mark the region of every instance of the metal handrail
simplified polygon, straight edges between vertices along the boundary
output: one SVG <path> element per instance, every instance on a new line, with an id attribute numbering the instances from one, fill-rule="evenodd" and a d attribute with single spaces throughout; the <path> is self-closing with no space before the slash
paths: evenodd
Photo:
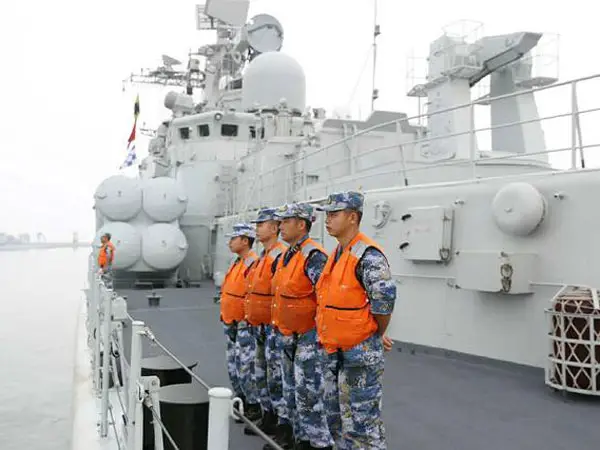
<path id="1" fill-rule="evenodd" d="M 391 125 L 395 125 L 422 118 L 432 117 L 438 115 L 481 104 L 515 97 L 530 93 L 535 93 L 554 88 L 570 85 L 575 85 L 582 82 L 594 79 L 600 79 L 600 74 L 588 76 L 553 84 L 510 93 L 481 100 L 480 99 L 446 108 L 429 113 L 417 115 L 400 119 L 396 119 L 369 127 L 333 142 L 325 146 L 320 147 L 308 155 L 304 155 L 273 169 L 274 170 L 291 165 L 298 161 L 349 141 L 361 136 Z M 475 131 L 481 131 L 476 128 Z M 573 114 L 569 113 L 567 116 Z"/>
<path id="2" fill-rule="evenodd" d="M 91 287 L 90 310 L 93 314 L 93 322 L 88 324 L 88 332 L 92 338 L 95 350 L 93 359 L 94 385 L 102 400 L 101 405 L 100 435 L 104 438 L 108 437 L 109 414 L 119 448 L 122 448 L 115 421 L 109 394 L 109 376 L 113 379 L 114 388 L 125 420 L 124 448 L 128 450 L 141 450 L 144 424 L 142 407 L 146 406 L 150 409 L 155 421 L 155 449 L 164 450 L 161 429 L 174 448 L 178 447 L 162 421 L 158 401 L 158 377 L 141 377 L 142 337 L 146 337 L 207 390 L 209 395 L 209 428 L 208 445 L 210 450 L 227 450 L 229 446 L 229 423 L 231 416 L 241 420 L 274 449 L 283 450 L 275 441 L 244 415 L 242 406 L 239 412 L 232 406 L 241 399 L 233 397 L 231 390 L 224 388 L 213 388 L 192 371 L 172 352 L 159 341 L 149 327 L 142 322 L 134 319 L 127 311 L 124 315 L 126 320 L 131 320 L 132 333 L 129 375 L 125 374 L 122 367 L 121 380 L 127 380 L 128 391 L 125 405 L 121 398 L 121 383 L 118 376 L 116 359 L 110 349 L 117 348 L 121 358 L 125 358 L 119 342 L 119 334 L 115 339 L 113 327 L 112 304 L 118 296 L 111 289 L 107 289 L 100 276 L 95 276 Z M 104 356 L 100 366 L 100 356 L 101 342 Z M 225 429 L 228 433 L 221 433 Z"/>
<path id="3" fill-rule="evenodd" d="M 394 120 L 372 126 L 364 129 L 325 145 L 295 154 L 294 158 L 257 175 L 261 180 L 258 198 L 264 198 L 262 193 L 276 185 L 275 178 L 282 173 L 302 161 L 305 172 L 306 159 L 320 155 L 325 151 L 344 144 L 359 137 L 395 124 L 398 130 L 401 123 L 409 123 L 414 120 L 451 112 L 464 108 L 470 108 L 471 122 L 468 129 L 448 134 L 421 136 L 417 132 L 417 138 L 406 141 L 396 138 L 395 142 L 366 150 L 357 155 L 348 155 L 327 164 L 315 167 L 315 171 L 330 171 L 332 167 L 357 158 L 363 158 L 373 153 L 387 149 L 398 149 L 401 154 L 400 159 L 404 161 L 404 152 L 407 147 L 426 143 L 437 140 L 455 138 L 461 136 L 470 135 L 469 146 L 469 158 L 462 158 L 460 163 L 469 162 L 472 166 L 473 179 L 477 177 L 476 172 L 477 161 L 481 153 L 476 151 L 475 137 L 477 133 L 484 132 L 556 119 L 571 117 L 571 126 L 572 130 L 571 147 L 564 150 L 544 150 L 539 152 L 515 153 L 498 157 L 485 157 L 486 161 L 497 159 L 523 159 L 533 155 L 545 155 L 561 151 L 572 150 L 571 169 L 576 169 L 576 154 L 578 149 L 583 154 L 580 120 L 582 115 L 600 111 L 600 107 L 578 110 L 577 101 L 577 85 L 583 82 L 600 79 L 600 73 L 589 76 L 515 92 L 461 104 L 431 112 Z M 484 103 L 489 103 L 501 100 L 558 88 L 571 85 L 571 111 L 567 113 L 556 114 L 513 122 L 476 128 L 474 124 L 474 106 Z M 445 165 L 446 159 L 454 159 L 454 155 L 442 160 L 428 161 L 413 161 L 427 166 L 427 168 L 434 168 Z M 334 180 L 328 179 L 324 181 L 326 190 Z M 421 167 L 415 168 L 411 167 L 401 171 L 425 170 Z M 264 178 L 269 177 L 273 180 L 272 184 L 264 182 Z M 306 192 L 306 174 L 304 174 L 304 185 L 302 189 Z M 243 212 L 237 204 L 238 212 Z M 374 174 L 360 175 L 370 177 Z M 357 173 L 351 173 L 352 177 Z M 252 180 L 244 180 L 245 183 Z M 302 193 L 298 190 L 296 194 Z M 286 202 L 288 197 L 286 192 Z"/>

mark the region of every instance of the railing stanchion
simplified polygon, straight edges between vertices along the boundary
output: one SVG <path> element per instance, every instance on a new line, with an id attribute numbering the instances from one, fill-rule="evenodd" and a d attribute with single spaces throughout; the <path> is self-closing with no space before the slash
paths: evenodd
<path id="1" fill-rule="evenodd" d="M 209 400 L 209 412 L 208 435 L 208 444 L 207 448 L 211 450 L 228 450 L 229 446 L 229 428 L 232 405 L 232 392 L 229 388 L 215 387 L 208 390 Z"/>
<path id="2" fill-rule="evenodd" d="M 141 321 L 132 321 L 131 356 L 128 386 L 127 417 L 127 432 L 128 450 L 132 450 L 136 448 L 136 429 L 143 427 L 142 423 L 137 424 L 138 412 L 139 408 L 141 412 L 142 403 L 138 401 L 138 384 L 141 375 L 142 340 L 145 324 Z"/>
<path id="3" fill-rule="evenodd" d="M 469 107 L 469 119 L 470 123 L 469 134 L 469 160 L 471 165 L 472 175 L 473 180 L 477 177 L 476 162 L 476 140 L 475 117 L 475 104 L 471 103 Z"/>
<path id="4" fill-rule="evenodd" d="M 109 372 L 109 364 L 111 356 L 112 310 L 112 290 L 103 290 L 102 302 L 103 320 L 103 346 L 101 394 L 101 437 L 106 437 L 108 434 L 108 406 Z"/>
<path id="5" fill-rule="evenodd" d="M 577 123 L 578 120 L 577 107 L 576 84 L 573 80 L 571 83 L 571 169 L 576 169 L 577 167 Z"/>
<path id="6" fill-rule="evenodd" d="M 100 282 L 96 277 L 93 286 L 93 312 L 92 310 L 93 318 L 94 348 L 94 364 L 93 368 L 94 372 L 94 389 L 98 395 L 100 388 L 100 313 L 101 293 L 100 286 Z"/>

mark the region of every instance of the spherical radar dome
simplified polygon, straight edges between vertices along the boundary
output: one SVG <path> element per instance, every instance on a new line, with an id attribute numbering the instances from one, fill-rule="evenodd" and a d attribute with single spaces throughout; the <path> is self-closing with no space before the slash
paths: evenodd
<path id="1" fill-rule="evenodd" d="M 115 175 L 104 180 L 98 187 L 94 196 L 96 209 L 104 216 L 110 220 L 115 221 L 128 221 L 135 217 L 141 209 L 142 203 L 142 191 L 140 186 L 138 180 L 120 175 Z"/>
<path id="2" fill-rule="evenodd" d="M 182 188 L 176 184 L 176 180 L 168 177 L 158 177 L 147 180 L 143 189 L 143 207 L 146 214 L 152 219 L 157 222 L 170 222 L 181 217 L 185 211 L 187 206 L 187 198 Z"/>
<path id="3" fill-rule="evenodd" d="M 172 224 L 161 223 L 152 225 L 145 230 L 142 237 L 142 255 L 144 260 L 147 265 L 156 270 L 169 270 L 174 269 L 182 262 L 186 255 L 188 246 L 185 236 L 181 230 L 176 226 Z"/>
<path id="4" fill-rule="evenodd" d="M 303 68 L 295 59 L 283 53 L 274 51 L 261 54 L 250 63 L 243 76 L 242 93 L 242 106 L 244 110 L 253 110 L 257 108 L 273 108 L 279 105 L 282 99 L 285 99 L 288 108 L 293 110 L 304 111 L 306 102 L 306 81 Z"/>
<path id="5" fill-rule="evenodd" d="M 104 225 L 96 234 L 94 241 L 94 248 L 99 249 L 101 245 L 100 238 L 106 233 L 111 233 L 111 241 L 115 247 L 115 257 L 113 263 L 113 269 L 118 270 L 122 270 L 127 269 L 136 263 L 141 258 L 141 237 L 137 230 L 130 224 L 122 222 L 113 222 Z"/>

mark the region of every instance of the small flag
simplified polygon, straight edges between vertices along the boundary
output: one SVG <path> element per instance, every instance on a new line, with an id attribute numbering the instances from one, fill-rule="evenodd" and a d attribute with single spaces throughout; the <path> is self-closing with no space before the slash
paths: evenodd
<path id="1" fill-rule="evenodd" d="M 120 167 L 120 169 L 122 169 L 126 167 L 129 167 L 133 165 L 137 159 L 136 153 L 135 150 L 135 144 L 133 144 L 130 148 L 127 155 L 126 159 Z"/>
<path id="2" fill-rule="evenodd" d="M 136 97 L 136 100 L 134 106 L 134 118 L 137 122 L 138 115 L 139 117 L 140 110 L 139 93 Z"/>
<path id="3" fill-rule="evenodd" d="M 128 139 L 127 148 L 127 155 L 125 160 L 119 169 L 133 165 L 137 158 L 135 151 L 135 143 L 136 135 L 137 121 L 140 111 L 139 93 L 135 99 L 134 110 L 134 122 L 132 130 Z"/>

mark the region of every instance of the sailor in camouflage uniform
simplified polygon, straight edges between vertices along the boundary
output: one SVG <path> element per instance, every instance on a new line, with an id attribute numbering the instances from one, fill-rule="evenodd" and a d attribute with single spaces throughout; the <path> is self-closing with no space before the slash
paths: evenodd
<path id="1" fill-rule="evenodd" d="M 230 250 L 238 256 L 229 269 L 224 279 L 221 291 L 221 318 L 223 322 L 227 345 L 226 355 L 229 376 L 235 395 L 243 399 L 245 416 L 252 420 L 258 420 L 262 414 L 259 402 L 258 394 L 254 380 L 254 365 L 256 346 L 253 328 L 245 319 L 244 303 L 247 294 L 248 282 L 258 257 L 251 249 L 256 236 L 255 231 L 249 224 L 235 224 L 233 228 L 233 232 L 225 236 L 230 239 L 229 244 Z"/>
<path id="2" fill-rule="evenodd" d="M 326 229 L 339 243 L 335 251 L 329 258 L 317 286 L 318 301 L 317 320 L 318 339 L 329 365 L 329 370 L 325 370 L 326 396 L 326 409 L 328 413 L 328 423 L 338 449 L 386 449 L 385 432 L 381 416 L 384 351 L 391 349 L 391 340 L 384 336 L 393 311 L 396 297 L 396 286 L 392 279 L 388 262 L 381 248 L 359 230 L 363 207 L 363 195 L 357 192 L 345 192 L 330 195 L 327 204 L 317 209 L 327 212 Z"/>
<path id="3" fill-rule="evenodd" d="M 283 362 L 283 380 L 284 396 L 288 411 L 292 414 L 293 436 L 290 428 L 274 440 L 285 449 L 332 449 L 333 440 L 329 431 L 323 401 L 324 393 L 323 366 L 324 362 L 317 347 L 315 322 L 316 300 L 315 286 L 328 257 L 322 247 L 308 236 L 314 219 L 312 206 L 305 204 L 293 204 L 284 206 L 277 214 L 282 221 L 280 226 L 281 236 L 290 246 L 284 255 L 278 259 L 273 285 L 275 294 L 273 306 L 273 321 L 283 336 L 284 351 Z"/>
<path id="4" fill-rule="evenodd" d="M 257 218 L 253 221 L 257 228 L 257 238 L 263 246 L 263 250 L 253 272 L 248 289 L 245 312 L 247 321 L 252 325 L 255 332 L 256 344 L 255 379 L 263 414 L 262 420 L 258 425 L 263 432 L 272 435 L 277 434 L 277 425 L 289 423 L 282 390 L 281 358 L 282 354 L 281 334 L 275 331 L 272 322 L 272 307 L 273 299 L 272 280 L 278 259 L 287 249 L 286 245 L 278 240 L 280 220 L 275 216 L 275 208 L 265 208 L 259 211 Z M 246 427 L 245 434 L 255 434 L 252 429 Z"/>

